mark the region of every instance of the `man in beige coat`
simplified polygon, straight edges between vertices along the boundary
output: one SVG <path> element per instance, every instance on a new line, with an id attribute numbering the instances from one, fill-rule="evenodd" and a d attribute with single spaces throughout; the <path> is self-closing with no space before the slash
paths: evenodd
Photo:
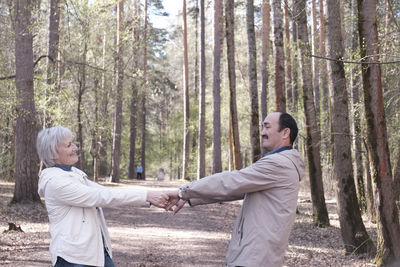
<path id="1" fill-rule="evenodd" d="M 187 200 L 191 206 L 231 200 L 244 199 L 240 212 L 234 227 L 226 258 L 226 266 L 256 266 L 271 267 L 283 265 L 284 254 L 288 244 L 288 240 L 295 218 L 299 186 L 299 182 L 304 174 L 304 163 L 299 152 L 291 147 L 297 135 L 298 131 L 295 120 L 288 113 L 275 112 L 268 115 L 264 120 L 261 134 L 263 147 L 268 151 L 262 158 L 250 166 L 240 170 L 218 173 L 193 182 L 169 193 L 171 203 L 167 209 L 171 209 L 176 204 L 175 213 L 179 211 Z"/>

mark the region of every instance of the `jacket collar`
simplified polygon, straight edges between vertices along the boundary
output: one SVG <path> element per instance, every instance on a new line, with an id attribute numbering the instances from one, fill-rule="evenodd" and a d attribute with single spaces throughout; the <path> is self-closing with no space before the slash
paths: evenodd
<path id="1" fill-rule="evenodd" d="M 72 166 L 68 166 L 60 164 L 55 164 L 54 167 L 57 167 L 65 171 L 72 171 Z"/>
<path id="2" fill-rule="evenodd" d="M 269 152 L 264 154 L 262 157 L 263 157 L 277 153 L 281 152 L 285 150 L 291 150 L 292 148 L 292 146 L 283 146 L 276 148 Z"/>

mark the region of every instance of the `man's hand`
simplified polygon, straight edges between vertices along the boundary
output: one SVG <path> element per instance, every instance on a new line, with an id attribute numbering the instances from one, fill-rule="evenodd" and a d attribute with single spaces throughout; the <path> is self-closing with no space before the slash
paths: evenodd
<path id="1" fill-rule="evenodd" d="M 176 207 L 173 211 L 174 214 L 178 213 L 180 211 L 187 201 L 182 199 L 180 199 L 176 205 Z"/>
<path id="2" fill-rule="evenodd" d="M 165 192 L 161 191 L 157 191 L 149 190 L 147 193 L 147 199 L 145 199 L 153 205 L 160 208 L 166 208 L 169 202 L 169 197 Z"/>

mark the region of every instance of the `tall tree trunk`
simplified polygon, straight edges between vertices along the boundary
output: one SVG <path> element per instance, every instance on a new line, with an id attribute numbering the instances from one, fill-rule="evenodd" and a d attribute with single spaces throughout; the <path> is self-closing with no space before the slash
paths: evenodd
<path id="1" fill-rule="evenodd" d="M 325 22 L 326 22 L 325 18 L 324 3 L 325 0 L 320 0 L 319 3 L 319 14 L 320 36 L 320 55 L 323 57 L 327 56 L 326 55 L 326 27 Z M 322 93 L 323 97 L 322 102 L 323 109 L 325 112 L 329 112 L 329 106 L 328 101 L 329 97 L 328 86 L 327 67 L 327 63 L 324 59 L 323 61 L 322 59 L 320 68 L 321 74 L 321 78 L 320 76 L 321 81 L 320 86 L 321 84 Z M 328 115 L 325 117 L 327 118 L 330 116 Z"/>
<path id="2" fill-rule="evenodd" d="M 78 97 L 77 110 L 77 119 L 78 129 L 77 138 L 79 145 L 79 159 L 77 167 L 81 169 L 85 169 L 85 156 L 83 146 L 83 125 L 82 116 L 83 110 L 82 112 L 83 95 L 86 89 L 86 69 L 87 53 L 88 49 L 87 47 L 88 39 L 88 35 L 89 34 L 85 33 L 84 42 L 84 49 L 82 55 L 82 63 L 79 68 L 78 82 L 79 84 L 78 92 L 77 99 Z M 83 28 L 87 29 L 86 27 Z"/>
<path id="3" fill-rule="evenodd" d="M 199 91 L 199 59 L 198 46 L 199 42 L 198 33 L 199 12 L 199 8 L 198 4 L 199 0 L 195 0 L 195 9 L 193 19 L 194 19 L 195 27 L 195 37 L 194 41 L 195 51 L 194 70 L 194 91 L 195 101 L 197 101 L 197 99 Z M 193 134 L 196 135 L 196 133 Z"/>
<path id="4" fill-rule="evenodd" d="M 299 102 L 298 78 L 299 63 L 298 62 L 298 50 L 294 48 L 293 52 L 292 67 L 292 84 L 291 86 L 293 98 L 293 112 L 295 113 L 297 110 L 297 106 Z M 294 18 L 292 18 L 292 40 L 293 44 L 297 44 L 297 24 Z M 294 10 L 294 7 L 297 0 L 292 0 L 292 10 Z"/>
<path id="5" fill-rule="evenodd" d="M 190 145 L 189 147 L 190 129 L 190 116 L 189 101 L 188 66 L 188 57 L 187 34 L 187 23 L 186 4 L 186 0 L 183 0 L 183 45 L 184 49 L 183 54 L 184 61 L 183 72 L 183 76 L 184 110 L 184 132 L 183 153 L 182 176 L 184 179 L 188 179 L 188 169 L 189 153 Z"/>
<path id="6" fill-rule="evenodd" d="M 353 145 L 355 168 L 355 175 L 357 194 L 357 198 L 360 206 L 363 211 L 367 210 L 366 201 L 364 179 L 363 171 L 364 169 L 362 155 L 362 137 L 361 114 L 362 114 L 360 102 L 360 91 L 361 78 L 359 74 L 360 72 L 360 67 L 358 64 L 354 64 L 351 66 L 350 79 L 350 92 L 352 103 L 351 102 L 353 122 L 352 127 L 353 137 Z M 354 62 L 358 56 L 357 50 L 359 51 L 358 39 L 357 16 L 357 5 L 356 0 L 352 0 L 351 3 L 352 35 L 351 39 L 352 57 Z"/>
<path id="7" fill-rule="evenodd" d="M 296 0 L 295 5 L 294 17 L 296 18 L 298 29 L 298 43 L 300 58 L 301 58 L 300 62 L 302 77 L 303 99 L 306 121 L 306 140 L 308 161 L 310 178 L 310 184 L 313 207 L 313 223 L 321 227 L 329 225 L 329 218 L 325 202 L 322 176 L 322 172 L 320 156 L 320 136 L 314 102 L 311 69 L 311 59 L 307 56 L 310 52 L 310 46 L 308 37 L 307 26 L 306 5 L 305 0 Z"/>
<path id="8" fill-rule="evenodd" d="M 123 18 L 124 0 L 121 0 L 117 5 L 117 35 L 116 39 L 117 53 L 116 57 L 117 63 L 116 77 L 117 81 L 116 88 L 115 121 L 113 137 L 112 160 L 112 166 L 111 181 L 118 183 L 120 179 L 120 169 L 121 147 L 122 123 L 122 110 L 123 88 L 123 55 L 122 40 L 121 36 L 123 29 Z"/>
<path id="9" fill-rule="evenodd" d="M 284 3 L 284 45 L 285 51 L 284 49 L 285 56 L 286 76 L 286 78 L 287 76 L 285 88 L 286 88 L 287 104 L 288 107 L 292 112 L 293 108 L 293 91 L 291 87 L 292 85 L 292 67 L 291 63 L 290 40 L 289 12 L 289 8 L 287 0 L 285 0 Z"/>
<path id="10" fill-rule="evenodd" d="M 108 31 L 104 30 L 103 35 L 103 44 L 102 42 L 103 47 L 102 56 L 102 68 L 103 70 L 101 76 L 101 100 L 100 113 L 102 118 L 106 118 L 108 113 L 108 101 L 110 92 L 107 88 L 106 83 L 106 72 L 104 71 L 106 62 L 106 50 L 107 32 Z M 102 176 L 109 174 L 109 166 L 107 158 L 107 154 L 108 150 L 107 148 L 108 144 L 105 137 L 107 135 L 107 131 L 105 130 L 106 126 L 107 120 L 101 120 L 101 128 L 99 138 L 100 146 L 99 151 L 100 149 L 99 170 L 99 175 Z"/>
<path id="11" fill-rule="evenodd" d="M 313 57 L 312 61 L 313 85 L 314 99 L 316 110 L 317 116 L 319 119 L 320 111 L 320 98 L 319 77 L 319 61 L 317 58 Z M 311 29 L 312 33 L 312 54 L 317 56 L 318 52 L 318 37 L 317 39 L 318 31 L 316 8 L 315 0 L 312 0 L 311 3 L 312 25 Z"/>
<path id="12" fill-rule="evenodd" d="M 223 30 L 223 4 L 222 0 L 214 0 L 214 39 L 213 62 L 213 97 L 212 101 L 213 109 L 213 158 L 212 173 L 218 173 L 222 171 L 221 148 L 221 98 L 220 94 L 221 82 L 221 54 L 222 46 L 221 48 L 223 37 L 222 38 Z"/>
<path id="13" fill-rule="evenodd" d="M 256 46 L 256 42 L 254 24 L 254 4 L 253 0 L 246 0 L 246 17 L 248 48 L 248 74 L 250 105 L 250 130 L 251 152 L 251 161 L 254 162 L 258 160 L 261 156 L 260 135 L 259 129 L 260 127 L 258 100 L 257 77 L 257 73 Z"/>
<path id="14" fill-rule="evenodd" d="M 32 17 L 31 13 L 37 1 L 23 0 L 18 0 L 13 2 L 14 7 L 15 31 L 15 59 L 16 75 L 15 80 L 17 92 L 16 121 L 16 144 L 15 149 L 16 153 L 15 172 L 15 183 L 14 194 L 12 202 L 17 203 L 36 202 L 40 202 L 40 198 L 37 192 L 38 185 L 38 181 L 37 177 L 39 168 L 39 162 L 35 147 L 37 134 L 37 124 L 35 104 L 34 99 L 33 66 L 33 35 L 32 31 L 33 25 Z"/>
<path id="15" fill-rule="evenodd" d="M 282 6 L 281 8 L 282 0 L 272 0 L 273 27 L 274 43 L 274 67 L 275 71 L 274 75 L 275 81 L 275 105 L 276 111 L 286 112 L 285 82 L 285 65 L 284 52 L 283 29 L 283 25 Z"/>
<path id="16" fill-rule="evenodd" d="M 269 44 L 270 40 L 269 36 L 270 32 L 270 7 L 269 0 L 263 0 L 262 5 L 262 51 L 261 74 L 262 78 L 261 91 L 261 96 L 260 94 L 261 102 L 260 106 L 261 112 L 261 120 L 263 121 L 267 115 L 267 110 L 268 110 L 267 106 L 268 86 L 268 65 L 267 67 L 269 56 L 269 52 L 270 46 Z"/>
<path id="17" fill-rule="evenodd" d="M 205 11 L 204 0 L 200 0 L 200 86 L 199 109 L 199 126 L 198 149 L 198 169 L 197 178 L 199 179 L 205 177 L 205 101 L 206 79 L 205 75 L 206 73 L 206 69 L 205 46 Z"/>
<path id="18" fill-rule="evenodd" d="M 99 171 L 100 153 L 100 149 L 101 145 L 99 144 L 100 142 L 99 135 L 100 137 L 99 128 L 100 130 L 99 123 L 100 125 L 99 118 L 99 104 L 100 106 L 99 97 L 99 81 L 96 76 L 94 80 L 94 84 L 95 104 L 95 115 L 94 128 L 92 131 L 92 141 L 91 154 L 93 158 L 93 181 L 97 182 L 99 177 Z"/>
<path id="19" fill-rule="evenodd" d="M 369 156 L 370 154 L 368 150 L 368 146 L 366 141 L 367 140 L 363 139 L 363 144 L 367 152 L 367 154 L 365 157 L 366 163 L 366 167 L 364 170 L 364 175 L 366 178 L 366 198 L 368 215 L 369 221 L 376 223 L 377 216 L 376 215 L 376 211 L 374 194 L 376 187 L 376 185 L 374 190 L 374 188 L 371 175 L 370 163 Z"/>
<path id="20" fill-rule="evenodd" d="M 47 84 L 50 86 L 45 90 L 46 98 L 54 95 L 54 89 L 59 87 L 55 83 L 57 76 L 58 71 L 57 68 L 58 64 L 57 62 L 59 43 L 59 32 L 60 12 L 63 7 L 64 0 L 50 0 L 49 25 L 49 32 L 48 49 L 47 72 Z M 49 126 L 51 125 L 51 115 L 45 112 L 44 117 L 44 125 Z M 54 101 L 49 101 L 50 104 Z"/>
<path id="21" fill-rule="evenodd" d="M 144 11 L 144 38 L 143 42 L 144 48 L 143 46 L 144 51 L 143 60 L 143 75 L 142 98 L 142 127 L 141 134 L 142 132 L 141 139 L 141 157 L 142 175 L 142 179 L 145 180 L 146 178 L 146 116 L 147 116 L 146 112 L 147 90 L 146 91 L 147 85 L 147 59 L 148 31 L 148 0 L 145 0 Z"/>
<path id="22" fill-rule="evenodd" d="M 383 95 L 380 64 L 370 64 L 370 62 L 379 62 L 379 54 L 376 9 L 376 0 L 358 0 L 359 35 L 362 63 L 362 76 L 364 92 L 365 112 L 367 127 L 367 133 L 369 150 L 371 163 L 372 177 L 377 186 L 376 205 L 379 219 L 378 230 L 378 250 L 375 260 L 378 265 L 385 265 L 400 261 L 400 229 L 398 211 L 394 201 L 392 176 L 389 151 L 383 102 Z"/>
<path id="23" fill-rule="evenodd" d="M 235 57 L 234 34 L 234 0 L 225 0 L 225 9 L 226 31 L 227 51 L 228 71 L 228 75 L 230 95 L 230 106 L 231 130 L 233 144 L 234 164 L 234 169 L 242 169 L 242 163 L 240 149 L 239 129 L 238 124 L 238 119 L 236 99 L 236 85 L 235 62 Z"/>
<path id="24" fill-rule="evenodd" d="M 137 128 L 136 124 L 137 108 L 137 100 L 138 92 L 136 80 L 132 78 L 131 87 L 130 115 L 130 141 L 129 160 L 128 175 L 128 179 L 132 179 L 136 178 L 136 165 L 135 161 L 136 143 L 136 136 Z M 135 19 L 132 23 L 132 34 L 133 42 L 132 46 L 133 62 L 134 60 L 133 67 L 133 71 L 134 73 L 138 71 L 139 62 L 138 61 L 138 54 L 137 52 L 139 48 L 138 43 L 139 45 L 139 38 L 138 33 L 139 21 L 138 0 L 135 0 L 133 4 L 134 11 L 134 15 Z"/>
<path id="25" fill-rule="evenodd" d="M 345 246 L 346 253 L 354 253 L 358 254 L 375 251 L 375 247 L 366 230 L 361 217 L 360 208 L 357 201 L 351 153 L 350 126 L 348 114 L 348 100 L 344 64 L 338 60 L 343 59 L 344 50 L 341 29 L 340 10 L 340 5 L 339 0 L 327 0 L 327 47 L 328 57 L 337 60 L 328 62 L 328 69 L 330 85 L 330 92 L 332 119 L 332 132 L 331 132 L 333 143 L 333 162 L 334 176 L 338 182 L 337 189 L 338 209 L 341 233 Z"/>

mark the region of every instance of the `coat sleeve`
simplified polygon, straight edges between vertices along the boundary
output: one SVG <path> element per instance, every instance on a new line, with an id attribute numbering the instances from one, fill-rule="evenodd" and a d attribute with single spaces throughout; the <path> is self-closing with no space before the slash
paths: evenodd
<path id="1" fill-rule="evenodd" d="M 202 198 L 191 198 L 190 201 L 190 206 L 193 206 L 202 205 L 220 202 L 225 202 L 229 201 L 242 200 L 244 199 L 245 194 L 241 194 L 241 195 L 230 196 L 226 196 L 210 198 L 200 199 Z"/>
<path id="2" fill-rule="evenodd" d="M 227 171 L 209 176 L 188 184 L 182 187 L 182 198 L 186 200 L 194 198 L 207 199 L 215 199 L 218 197 L 235 196 L 253 192 L 262 191 L 267 189 L 292 183 L 290 177 L 293 176 L 297 179 L 297 173 L 292 163 L 285 157 L 276 154 L 262 158 L 247 168 L 230 172 Z M 289 175 L 291 170 L 294 175 Z"/>
<path id="3" fill-rule="evenodd" d="M 83 207 L 112 207 L 126 205 L 132 205 L 141 206 L 146 204 L 147 190 L 143 189 L 114 188 L 110 188 L 96 184 L 96 186 L 89 186 L 69 178 L 63 177 L 52 177 L 47 183 L 45 191 L 45 198 L 51 199 L 55 203 L 72 206 Z"/>

